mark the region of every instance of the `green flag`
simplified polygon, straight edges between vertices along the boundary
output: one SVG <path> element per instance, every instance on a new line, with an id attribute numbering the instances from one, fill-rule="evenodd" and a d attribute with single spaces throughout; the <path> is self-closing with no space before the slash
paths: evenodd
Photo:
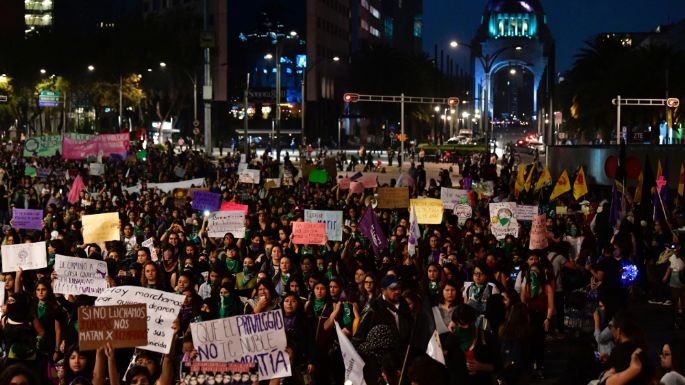
<path id="1" fill-rule="evenodd" d="M 137 158 L 140 160 L 145 160 L 147 156 L 147 154 L 146 150 L 139 150 L 137 153 Z"/>
<path id="2" fill-rule="evenodd" d="M 24 175 L 27 176 L 31 177 L 35 177 L 37 176 L 37 172 L 35 168 L 30 166 L 26 166 L 25 168 Z"/>
<path id="3" fill-rule="evenodd" d="M 315 183 L 326 183 L 328 180 L 328 174 L 326 170 L 316 169 L 312 169 L 310 172 L 309 177 L 309 181 Z"/>

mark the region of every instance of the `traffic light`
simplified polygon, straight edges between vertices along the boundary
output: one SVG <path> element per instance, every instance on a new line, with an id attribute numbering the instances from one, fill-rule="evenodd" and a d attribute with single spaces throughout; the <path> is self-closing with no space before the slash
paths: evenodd
<path id="1" fill-rule="evenodd" d="M 679 106 L 679 99 L 677 98 L 668 98 L 666 101 L 666 105 L 671 108 L 675 108 Z"/>
<path id="2" fill-rule="evenodd" d="M 353 93 L 345 93 L 344 96 L 344 102 L 349 103 L 353 102 L 357 102 L 359 99 L 359 94 Z"/>
<path id="3" fill-rule="evenodd" d="M 457 106 L 459 102 L 459 98 L 455 97 L 449 97 L 447 101 L 448 105 L 451 107 Z"/>

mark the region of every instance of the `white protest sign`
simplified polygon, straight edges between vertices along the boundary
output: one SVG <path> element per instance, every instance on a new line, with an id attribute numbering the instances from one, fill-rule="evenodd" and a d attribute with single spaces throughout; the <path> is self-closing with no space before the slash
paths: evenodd
<path id="1" fill-rule="evenodd" d="M 548 245 L 546 234 L 546 213 L 541 215 L 535 215 L 532 221 L 532 225 L 530 233 L 529 249 L 533 250 L 536 249 L 545 249 Z"/>
<path id="2" fill-rule="evenodd" d="M 54 282 L 54 292 L 58 294 L 71 295 L 86 295 L 96 297 L 104 291 L 107 287 L 107 263 L 103 261 L 81 258 L 64 256 L 58 254 L 55 258 L 55 262 L 54 269 L 57 277 Z"/>
<path id="3" fill-rule="evenodd" d="M 463 204 L 459 203 L 461 204 L 456 204 L 454 207 L 453 214 L 457 216 L 458 218 L 458 223 L 461 225 L 465 224 L 466 220 L 472 217 L 472 209 L 470 205 L 466 204 Z"/>
<path id="4" fill-rule="evenodd" d="M 517 205 L 516 212 L 516 216 L 518 220 L 523 221 L 531 221 L 535 218 L 533 217 L 538 214 L 538 205 Z"/>
<path id="5" fill-rule="evenodd" d="M 304 216 L 304 222 L 311 222 L 326 223 L 326 234 L 329 241 L 342 241 L 343 219 L 342 221 L 343 215 L 342 211 L 312 210 L 305 209 Z"/>
<path id="6" fill-rule="evenodd" d="M 100 163 L 90 163 L 89 166 L 89 174 L 93 176 L 99 176 L 104 174 L 105 172 L 104 164 Z"/>
<path id="7" fill-rule="evenodd" d="M 463 203 L 468 202 L 468 190 L 465 190 L 449 188 L 441 187 L 441 199 L 445 210 L 454 210 L 455 205 Z"/>
<path id="8" fill-rule="evenodd" d="M 149 238 L 141 243 L 142 248 L 143 247 L 147 247 L 149 249 L 151 257 L 151 260 L 155 262 L 158 261 L 158 256 L 156 251 L 154 248 L 154 238 Z"/>
<path id="9" fill-rule="evenodd" d="M 238 170 L 237 168 L 238 173 L 239 173 L 247 169 L 248 169 L 248 164 L 243 161 L 241 161 L 238 165 Z"/>
<path id="10" fill-rule="evenodd" d="M 291 369 L 289 359 L 286 350 L 287 343 L 283 315 L 280 309 L 267 312 L 226 318 L 190 324 L 194 348 L 197 352 L 197 361 L 204 362 L 227 362 L 256 363 L 259 369 L 259 379 L 264 380 L 291 376 Z"/>
<path id="11" fill-rule="evenodd" d="M 258 184 L 260 181 L 260 170 L 246 169 L 244 170 L 239 172 L 239 182 L 242 183 Z"/>
<path id="12" fill-rule="evenodd" d="M 147 305 L 147 309 L 148 345 L 139 347 L 142 349 L 161 353 L 168 354 L 173 340 L 173 334 L 172 325 L 179 313 L 185 299 L 185 295 L 170 293 L 158 290 L 131 286 L 120 286 L 106 289 L 95 301 L 95 306 L 106 306 L 141 303 Z"/>
<path id="13" fill-rule="evenodd" d="M 227 233 L 232 233 L 235 239 L 244 238 L 245 234 L 244 220 L 245 216 L 245 212 L 241 210 L 232 210 L 228 211 L 219 211 L 210 214 L 208 218 L 208 237 L 221 238 Z"/>
<path id="14" fill-rule="evenodd" d="M 512 202 L 504 202 L 500 203 L 490 203 L 489 206 L 491 224 L 490 228 L 492 233 L 498 240 L 504 239 L 508 234 L 518 238 L 518 232 L 519 228 L 517 219 L 516 218 L 516 203 Z"/>
<path id="15" fill-rule="evenodd" d="M 204 178 L 198 178 L 194 179 L 176 182 L 158 183 L 148 183 L 147 186 L 148 189 L 157 189 L 165 193 L 172 192 L 174 189 L 179 188 L 204 187 L 205 182 Z M 140 184 L 138 186 L 140 189 Z"/>
<path id="16" fill-rule="evenodd" d="M 1 249 L 2 257 L 2 272 L 16 272 L 18 268 L 25 270 L 34 270 L 47 267 L 47 255 L 46 242 L 38 242 L 34 243 L 23 243 L 12 245 L 2 245 Z"/>
<path id="17" fill-rule="evenodd" d="M 341 353 L 345 369 L 345 374 L 344 378 L 347 379 L 354 384 L 366 385 L 363 374 L 363 370 L 365 363 L 352 344 L 342 331 L 337 321 L 335 322 L 335 326 L 340 346 Z"/>

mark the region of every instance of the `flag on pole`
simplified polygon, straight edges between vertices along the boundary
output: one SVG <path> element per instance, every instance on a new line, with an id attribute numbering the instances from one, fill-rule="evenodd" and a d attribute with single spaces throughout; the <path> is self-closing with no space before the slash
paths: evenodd
<path id="1" fill-rule="evenodd" d="M 518 173 L 517 178 L 515 182 L 515 193 L 518 194 L 524 190 L 525 186 L 525 166 L 524 164 L 520 164 L 518 168 Z"/>
<path id="2" fill-rule="evenodd" d="M 573 194 L 575 199 L 577 200 L 584 195 L 588 193 L 588 189 L 584 172 L 582 165 L 579 171 L 574 182 L 573 189 Z"/>
<path id="3" fill-rule="evenodd" d="M 345 381 L 349 380 L 355 385 L 366 385 L 363 374 L 363 370 L 365 363 L 352 344 L 342 331 L 337 321 L 336 320 L 335 326 L 345 370 Z"/>
<path id="4" fill-rule="evenodd" d="M 679 196 L 683 197 L 685 193 L 685 164 L 681 162 L 681 166 L 680 171 L 678 184 L 677 191 Z"/>
<path id="5" fill-rule="evenodd" d="M 416 253 L 416 249 L 421 235 L 420 232 L 415 211 L 415 206 L 412 206 L 412 217 L 409 230 L 408 247 L 408 252 L 410 256 L 414 256 Z"/>
<path id="6" fill-rule="evenodd" d="M 550 184 L 552 181 L 551 175 L 548 167 L 546 166 L 540 175 L 535 185 L 535 187 L 534 191 L 538 191 L 539 190 L 547 184 Z"/>
<path id="7" fill-rule="evenodd" d="M 641 170 L 640 174 L 638 178 L 636 187 L 633 201 L 636 203 L 640 203 L 642 195 L 642 189 L 644 181 L 644 170 Z"/>
<path id="8" fill-rule="evenodd" d="M 549 200 L 552 201 L 557 197 L 571 190 L 570 182 L 568 174 L 566 170 L 564 170 L 558 180 L 550 196 Z"/>
<path id="9" fill-rule="evenodd" d="M 532 185 L 533 174 L 536 168 L 535 163 L 532 163 L 531 166 L 530 170 L 527 177 L 525 181 L 524 188 L 526 192 L 530 190 Z"/>
<path id="10" fill-rule="evenodd" d="M 446 364 L 442 347 L 440 340 L 440 338 L 438 334 L 437 329 L 435 329 L 428 343 L 427 347 L 426 352 L 428 356 L 446 366 Z"/>
<path id="11" fill-rule="evenodd" d="M 80 175 L 77 175 L 72 185 L 72 186 L 67 195 L 68 201 L 72 205 L 78 202 L 80 198 L 80 192 L 86 187 Z"/>
<path id="12" fill-rule="evenodd" d="M 358 227 L 361 233 L 370 241 L 376 256 L 381 256 L 381 251 L 388 248 L 388 242 L 371 204 L 369 204 L 359 222 Z"/>

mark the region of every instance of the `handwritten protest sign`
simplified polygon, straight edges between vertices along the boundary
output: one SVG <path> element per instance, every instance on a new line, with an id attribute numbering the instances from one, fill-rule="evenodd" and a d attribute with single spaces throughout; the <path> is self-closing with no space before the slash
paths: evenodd
<path id="1" fill-rule="evenodd" d="M 338 181 L 338 185 L 340 190 L 349 190 L 351 181 L 349 178 L 345 177 L 343 178 L 339 178 Z"/>
<path id="2" fill-rule="evenodd" d="M 197 352 L 197 361 L 204 362 L 230 362 L 257 363 L 261 380 L 291 376 L 291 368 L 287 353 L 285 351 L 287 345 L 283 315 L 281 309 L 267 312 L 226 318 L 190 324 L 194 347 Z"/>
<path id="3" fill-rule="evenodd" d="M 268 190 L 268 189 L 279 188 L 281 187 L 281 180 L 278 178 L 266 178 L 264 186 L 264 188 Z"/>
<path id="4" fill-rule="evenodd" d="M 378 209 L 384 209 L 405 208 L 409 207 L 409 191 L 408 187 L 398 187 L 394 188 L 390 187 L 378 187 Z"/>
<path id="5" fill-rule="evenodd" d="M 456 204 L 453 210 L 453 214 L 457 216 L 458 218 L 458 224 L 462 225 L 465 224 L 466 220 L 472 217 L 472 210 L 471 205 L 459 203 L 461 204 Z"/>
<path id="6" fill-rule="evenodd" d="M 43 226 L 42 220 L 43 218 L 43 209 L 23 209 L 13 208 L 12 221 L 12 227 L 16 229 L 24 229 L 41 230 Z"/>
<path id="7" fill-rule="evenodd" d="M 54 282 L 54 292 L 58 294 L 86 295 L 96 297 L 104 291 L 107 287 L 107 263 L 103 261 L 81 258 L 64 256 L 58 254 L 55 258 L 55 263 L 54 268 L 57 276 Z"/>
<path id="8" fill-rule="evenodd" d="M 530 235 L 529 249 L 533 250 L 536 249 L 543 249 L 548 246 L 548 242 L 546 236 L 546 213 L 541 215 L 536 215 L 533 217 L 531 230 Z"/>
<path id="9" fill-rule="evenodd" d="M 236 238 L 245 238 L 245 229 L 244 225 L 245 213 L 241 210 L 233 210 L 231 211 L 222 211 L 211 213 L 208 218 L 208 237 L 220 238 L 224 237 L 226 233 L 231 233 Z"/>
<path id="10" fill-rule="evenodd" d="M 260 181 L 260 172 L 259 170 L 249 169 L 245 169 L 247 170 L 240 171 L 239 174 L 239 183 L 258 184 Z"/>
<path id="11" fill-rule="evenodd" d="M 147 345 L 147 306 L 143 304 L 132 304 L 130 305 L 106 306 L 82 306 L 78 308 L 78 326 L 79 348 L 82 351 L 95 350 L 109 342 L 113 348 L 126 348 Z"/>
<path id="12" fill-rule="evenodd" d="M 428 198 L 422 198 L 418 199 L 410 199 L 410 213 L 415 211 L 417 219 L 417 223 L 422 224 L 439 224 L 442 222 L 443 210 L 443 204 L 440 199 Z"/>
<path id="13" fill-rule="evenodd" d="M 169 352 L 173 337 L 172 325 L 174 320 L 177 318 L 183 303 L 185 299 L 185 295 L 170 293 L 158 290 L 131 286 L 120 286 L 106 289 L 95 301 L 96 306 L 120 305 L 129 304 L 145 304 L 147 307 L 147 345 L 138 347 L 147 350 L 167 354 Z"/>
<path id="14" fill-rule="evenodd" d="M 374 188 L 378 186 L 377 181 L 377 176 L 373 174 L 364 174 L 361 178 L 357 179 L 357 182 L 360 182 L 364 187 L 365 188 Z"/>
<path id="15" fill-rule="evenodd" d="M 38 242 L 34 243 L 25 243 L 10 245 L 2 245 L 1 249 L 2 259 L 2 272 L 16 272 L 18 268 L 25 270 L 33 270 L 47 267 L 47 255 L 46 242 Z"/>
<path id="16" fill-rule="evenodd" d="M 326 223 L 302 222 L 293 222 L 293 244 L 316 245 L 323 245 L 326 241 Z"/>
<path id="17" fill-rule="evenodd" d="M 514 237 L 518 237 L 518 222 L 516 218 L 516 203 L 512 202 L 504 202 L 500 203 L 489 203 L 489 209 L 491 222 L 491 226 L 490 226 L 492 234 L 495 235 L 496 239 L 504 239 L 508 235 L 513 235 Z"/>
<path id="18" fill-rule="evenodd" d="M 441 190 L 441 198 L 445 210 L 454 210 L 455 205 L 463 203 L 468 200 L 468 190 L 455 189 L 442 187 Z"/>
<path id="19" fill-rule="evenodd" d="M 566 206 L 556 206 L 556 214 L 561 215 L 567 215 L 568 213 L 568 207 Z"/>
<path id="20" fill-rule="evenodd" d="M 154 238 L 149 238 L 141 243 L 141 247 L 146 247 L 150 250 L 151 258 L 152 261 L 157 262 L 158 260 L 158 256 L 156 251 L 154 247 Z"/>
<path id="21" fill-rule="evenodd" d="M 326 226 L 326 233 L 328 240 L 335 241 L 342 241 L 343 214 L 342 211 L 312 210 L 305 209 L 304 214 L 304 218 L 305 222 L 309 222 L 324 223 Z"/>
<path id="22" fill-rule="evenodd" d="M 104 174 L 105 173 L 105 169 L 104 164 L 100 163 L 90 163 L 89 166 L 89 174 L 92 176 L 99 176 Z"/>
<path id="23" fill-rule="evenodd" d="M 243 211 L 245 215 L 248 215 L 248 211 L 249 207 L 248 205 L 244 205 L 228 201 L 230 202 L 222 202 L 221 205 L 220 211 Z"/>
<path id="24" fill-rule="evenodd" d="M 192 209 L 202 211 L 206 210 L 213 211 L 217 211 L 220 206 L 221 195 L 222 194 L 199 190 L 192 190 Z"/>
<path id="25" fill-rule="evenodd" d="M 517 205 L 516 210 L 516 214 L 517 220 L 526 221 L 531 221 L 535 218 L 533 217 L 538 214 L 538 205 Z"/>
<path id="26" fill-rule="evenodd" d="M 106 241 L 116 240 L 120 240 L 120 225 L 118 212 L 112 212 L 110 213 L 87 215 L 82 216 L 82 222 L 84 243 L 102 243 Z"/>
<path id="27" fill-rule="evenodd" d="M 351 181 L 350 184 L 349 191 L 350 189 L 350 194 L 354 193 L 358 193 L 363 194 L 364 190 L 364 188 L 363 183 Z"/>

